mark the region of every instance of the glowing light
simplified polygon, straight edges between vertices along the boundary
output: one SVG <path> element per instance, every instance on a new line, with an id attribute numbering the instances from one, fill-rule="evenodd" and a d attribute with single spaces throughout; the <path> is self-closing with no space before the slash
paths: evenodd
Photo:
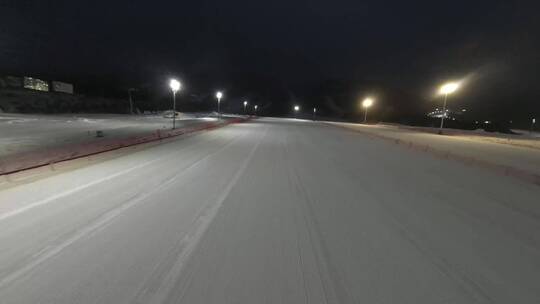
<path id="1" fill-rule="evenodd" d="M 223 97 L 223 93 L 220 91 L 219 90 L 216 94 L 216 97 L 218 100 L 222 98 Z"/>
<path id="2" fill-rule="evenodd" d="M 254 109 L 257 110 L 258 106 L 257 104 L 256 106 L 255 104 Z"/>
<path id="3" fill-rule="evenodd" d="M 317 111 L 317 109 L 315 108 L 313 108 L 313 112 L 316 113 Z"/>
<path id="4" fill-rule="evenodd" d="M 169 85 L 172 91 L 176 93 L 178 91 L 181 89 L 181 84 L 178 80 L 174 79 L 171 79 Z"/>
<path id="5" fill-rule="evenodd" d="M 297 105 L 294 106 L 294 111 L 298 112 L 300 109 L 301 108 Z"/>
<path id="6" fill-rule="evenodd" d="M 373 105 L 373 101 L 374 102 L 372 98 L 367 98 L 363 100 L 362 105 L 364 108 L 368 108 Z"/>
<path id="7" fill-rule="evenodd" d="M 248 105 L 248 101 L 244 101 L 243 104 L 245 106 L 247 106 Z"/>
<path id="8" fill-rule="evenodd" d="M 447 94 L 451 94 L 456 91 L 459 87 L 459 83 L 453 82 L 449 82 L 451 83 L 447 83 L 441 86 L 439 91 L 441 95 L 442 94 L 447 95 Z"/>

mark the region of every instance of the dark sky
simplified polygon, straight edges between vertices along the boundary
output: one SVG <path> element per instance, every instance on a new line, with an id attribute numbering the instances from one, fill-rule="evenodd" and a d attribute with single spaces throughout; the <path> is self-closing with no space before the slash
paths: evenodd
<path id="1" fill-rule="evenodd" d="M 232 99 L 246 96 L 283 108 L 294 102 L 316 105 L 329 98 L 335 99 L 338 106 L 355 103 L 355 99 L 367 94 L 378 96 L 389 106 L 421 110 L 439 105 L 433 93 L 438 84 L 449 79 L 466 79 L 463 89 L 453 97 L 454 107 L 467 107 L 486 117 L 524 119 L 533 115 L 540 116 L 540 6 L 532 1 L 369 1 L 216 1 L 212 0 L 192 1 L 52 1 L 0 0 L 0 72 L 61 78 L 71 81 L 93 81 L 119 86 L 142 86 L 163 83 L 172 75 L 180 77 L 190 91 L 199 93 L 223 87 Z"/>

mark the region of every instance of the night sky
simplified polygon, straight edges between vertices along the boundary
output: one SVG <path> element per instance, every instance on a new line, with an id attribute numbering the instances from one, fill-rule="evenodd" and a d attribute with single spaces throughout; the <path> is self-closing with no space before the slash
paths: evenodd
<path id="1" fill-rule="evenodd" d="M 166 80 L 172 76 L 179 77 L 186 86 L 185 94 L 202 96 L 222 87 L 230 104 L 245 98 L 261 103 L 267 114 L 287 114 L 292 103 L 321 107 L 328 116 L 341 116 L 357 109 L 357 100 L 371 94 L 379 101 L 375 110 L 394 118 L 397 114 L 412 115 L 440 106 L 440 98 L 434 95 L 437 86 L 447 80 L 465 80 L 464 86 L 450 101 L 452 108 L 467 107 L 480 119 L 503 119 L 526 120 L 540 114 L 540 6 L 532 1 L 434 1 L 424 2 L 402 1 L 194 1 L 50 1 L 1 0 L 0 5 L 0 74 L 35 75 L 91 85 L 122 88 L 131 86 L 166 91 Z"/>

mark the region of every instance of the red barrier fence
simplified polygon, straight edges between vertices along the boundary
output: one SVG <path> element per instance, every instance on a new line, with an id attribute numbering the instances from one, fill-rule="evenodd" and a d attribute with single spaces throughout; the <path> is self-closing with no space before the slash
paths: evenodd
<path id="1" fill-rule="evenodd" d="M 495 173 L 511 177 L 540 186 L 540 175 L 529 171 L 517 168 L 511 166 L 498 164 L 468 156 L 461 155 L 447 151 L 440 150 L 427 145 L 415 143 L 411 141 L 407 141 L 365 131 L 345 126 L 334 124 L 328 124 L 333 126 L 346 129 L 350 131 L 361 133 L 369 137 L 387 140 L 399 145 L 412 149 L 428 153 L 434 156 L 444 159 L 449 159 L 469 165 L 487 169 Z"/>
<path id="2" fill-rule="evenodd" d="M 149 134 L 119 139 L 103 139 L 89 143 L 79 144 L 44 150 L 34 151 L 26 153 L 11 155 L 0 159 L 0 176 L 11 174 L 26 170 L 54 164 L 60 162 L 76 159 L 140 144 L 152 142 L 174 137 L 199 131 L 208 130 L 234 123 L 238 123 L 246 120 L 242 118 L 236 118 L 220 123 L 212 122 L 192 127 L 170 130 L 157 130 Z"/>

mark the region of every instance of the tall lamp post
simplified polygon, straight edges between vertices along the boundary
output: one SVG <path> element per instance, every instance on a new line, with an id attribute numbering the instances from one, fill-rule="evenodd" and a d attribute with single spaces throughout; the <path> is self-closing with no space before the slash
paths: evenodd
<path id="1" fill-rule="evenodd" d="M 128 91 L 129 100 L 130 108 L 130 114 L 131 114 L 135 113 L 133 111 L 133 107 L 132 92 L 136 90 L 133 88 L 129 88 Z"/>
<path id="2" fill-rule="evenodd" d="M 372 106 L 373 102 L 373 99 L 368 97 L 369 98 L 365 98 L 362 103 L 362 107 L 365 109 L 364 122 L 365 123 L 367 122 L 367 118 L 368 108 Z"/>
<path id="3" fill-rule="evenodd" d="M 459 84 L 455 82 L 451 82 L 445 84 L 440 87 L 439 92 L 440 94 L 444 95 L 443 109 L 442 110 L 440 126 L 438 133 L 438 134 L 442 134 L 444 132 L 442 132 L 444 125 L 444 119 L 446 115 L 446 107 L 447 99 L 448 95 L 453 93 L 459 88 Z"/>
<path id="4" fill-rule="evenodd" d="M 175 129 L 176 111 L 176 97 L 175 99 L 176 94 L 181 88 L 181 84 L 178 80 L 174 79 L 171 79 L 169 84 L 171 89 L 173 93 L 173 114 L 172 112 L 173 118 L 173 129 Z"/>
<path id="5" fill-rule="evenodd" d="M 243 103 L 244 109 L 244 114 L 248 113 L 246 111 L 246 110 L 248 103 L 248 101 L 244 101 Z"/>
<path id="6" fill-rule="evenodd" d="M 297 114 L 300 109 L 301 108 L 297 105 L 295 105 L 293 109 L 294 109 L 295 117 L 296 118 L 297 118 Z"/>
<path id="7" fill-rule="evenodd" d="M 254 112 L 256 116 L 257 113 L 258 105 L 254 105 Z"/>
<path id="8" fill-rule="evenodd" d="M 219 90 L 216 94 L 216 97 L 218 101 L 218 116 L 221 116 L 220 109 L 220 101 L 223 96 L 223 93 L 220 91 Z"/>
<path id="9" fill-rule="evenodd" d="M 316 115 L 317 109 L 315 108 L 313 108 L 313 121 L 315 121 L 316 117 Z"/>

